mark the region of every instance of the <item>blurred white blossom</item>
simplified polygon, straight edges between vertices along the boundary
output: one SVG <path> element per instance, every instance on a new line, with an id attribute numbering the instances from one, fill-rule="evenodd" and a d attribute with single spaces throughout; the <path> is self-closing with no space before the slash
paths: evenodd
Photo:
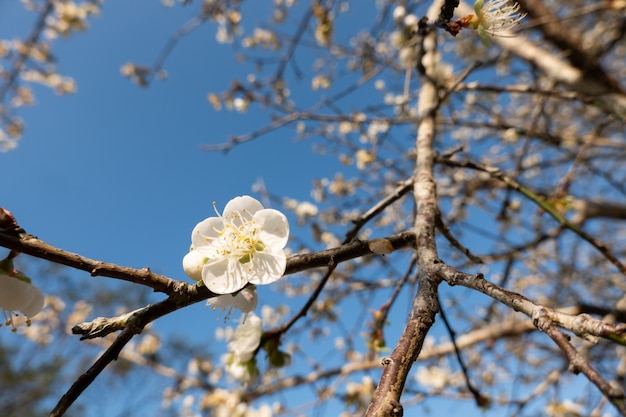
<path id="1" fill-rule="evenodd" d="M 18 311 L 22 313 L 29 319 L 38 314 L 43 308 L 45 299 L 43 293 L 31 283 L 31 280 L 22 273 L 14 268 L 13 259 L 18 254 L 12 250 L 7 257 L 0 262 L 0 308 L 3 313 L 5 321 L 5 325 L 10 326 L 13 331 L 17 331 L 13 318 L 13 314 L 17 314 Z M 31 322 L 27 319 L 27 326 Z"/>

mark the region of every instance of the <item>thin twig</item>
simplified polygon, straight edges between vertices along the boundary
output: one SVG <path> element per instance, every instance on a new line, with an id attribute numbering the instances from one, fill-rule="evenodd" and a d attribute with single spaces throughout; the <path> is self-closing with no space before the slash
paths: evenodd
<path id="1" fill-rule="evenodd" d="M 477 405 L 482 408 L 486 407 L 490 401 L 488 397 L 483 396 L 477 388 L 472 384 L 469 372 L 465 364 L 459 348 L 456 342 L 456 335 L 449 322 L 443 308 L 440 308 L 440 314 L 450 337 L 454 349 L 455 355 L 463 373 L 467 389 L 471 392 Z"/>
<path id="2" fill-rule="evenodd" d="M 46 24 L 46 20 L 54 8 L 55 1 L 51 0 L 47 0 L 36 21 L 30 34 L 24 43 L 25 47 L 17 56 L 13 62 L 13 66 L 6 76 L 3 76 L 6 80 L 4 84 L 0 86 L 0 103 L 3 103 L 9 90 L 12 88 L 18 76 L 24 67 L 26 60 L 29 58 L 32 47 L 37 43 Z"/>
<path id="3" fill-rule="evenodd" d="M 341 247 L 346 247 L 354 244 L 361 246 L 364 242 L 354 240 L 358 233 L 365 224 L 383 211 L 387 207 L 405 194 L 412 186 L 412 180 L 407 180 L 387 196 L 354 221 L 354 226 L 346 233 L 343 243 Z M 325 264 L 328 268 L 326 272 L 307 301 L 297 313 L 287 322 L 278 328 L 265 332 L 261 344 L 266 340 L 272 338 L 279 338 L 285 333 L 301 318 L 305 316 L 315 301 L 319 296 L 341 259 L 338 252 L 338 257 L 331 255 L 325 258 Z M 293 267 L 291 269 L 288 262 L 286 274 L 292 273 Z M 394 241 L 388 241 L 395 249 Z M 409 233 L 403 237 L 410 239 Z M 296 255 L 299 256 L 309 256 L 307 255 Z M 311 268 L 312 265 L 306 262 Z M 368 251 L 370 247 L 368 243 Z M 294 258 L 292 256 L 289 261 Z"/>
<path id="4" fill-rule="evenodd" d="M 588 380 L 596 386 L 616 409 L 620 412 L 622 416 L 626 416 L 626 396 L 622 390 L 612 387 L 582 356 L 569 341 L 569 337 L 562 332 L 554 324 L 543 325 L 538 322 L 537 326 L 552 338 L 552 339 L 566 355 L 570 363 L 569 370 L 575 374 L 582 373 L 586 376 Z"/>
<path id="5" fill-rule="evenodd" d="M 460 243 L 453 235 L 448 227 L 443 221 L 441 217 L 441 213 L 439 212 L 436 218 L 436 224 L 437 228 L 454 248 L 455 248 L 465 255 L 470 261 L 478 264 L 482 264 L 483 262 L 481 258 L 471 253 L 471 251 Z"/>
<path id="6" fill-rule="evenodd" d="M 476 170 L 487 173 L 493 178 L 498 180 L 505 184 L 509 187 L 525 196 L 548 213 L 560 224 L 564 227 L 576 233 L 595 248 L 607 259 L 623 273 L 626 274 L 626 267 L 612 252 L 605 244 L 596 239 L 576 225 L 568 221 L 559 211 L 554 205 L 534 192 L 503 173 L 497 168 L 484 165 L 468 161 L 459 162 L 448 159 L 449 160 L 442 160 L 438 161 L 450 166 L 467 168 Z"/>
<path id="7" fill-rule="evenodd" d="M 170 297 L 162 302 L 146 307 L 135 312 L 126 319 L 124 328 L 111 345 L 94 363 L 89 369 L 78 378 L 61 398 L 50 414 L 50 417 L 58 417 L 62 416 L 81 394 L 110 363 L 118 358 L 119 354 L 126 345 L 135 335 L 140 334 L 146 325 L 158 318 L 177 310 L 181 305 L 180 300 L 176 297 Z M 203 299 L 196 295 L 197 299 L 192 302 L 197 302 Z"/>

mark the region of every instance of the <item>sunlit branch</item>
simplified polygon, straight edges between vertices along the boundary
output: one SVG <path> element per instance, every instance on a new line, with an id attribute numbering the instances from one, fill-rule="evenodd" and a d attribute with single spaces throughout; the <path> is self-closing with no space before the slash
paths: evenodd
<path id="1" fill-rule="evenodd" d="M 161 275 L 152 273 L 148 268 L 136 269 L 121 266 L 101 261 L 94 260 L 69 252 L 57 248 L 42 241 L 31 235 L 25 234 L 18 237 L 0 230 L 0 246 L 46 260 L 86 271 L 95 276 L 102 276 L 115 278 L 148 286 L 160 292 L 175 294 L 179 290 L 178 286 L 180 282 Z M 356 240 L 335 248 L 307 254 L 298 254 L 290 256 L 288 260 L 285 274 L 291 274 L 312 268 L 328 266 L 332 263 L 339 263 L 366 255 L 376 255 L 370 248 L 370 241 Z M 382 238 L 388 240 L 394 251 L 411 246 L 415 240 L 412 232 L 404 232 Z M 213 294 L 206 288 L 204 294 L 206 299 Z"/>
<path id="2" fill-rule="evenodd" d="M 432 326 L 439 308 L 437 288 L 441 279 L 434 273 L 440 262 L 437 255 L 435 240 L 435 224 L 438 211 L 437 207 L 434 174 L 434 165 L 435 153 L 433 144 L 435 135 L 436 115 L 439 104 L 433 73 L 436 60 L 436 36 L 433 30 L 423 26 L 418 34 L 423 50 L 422 58 L 429 57 L 418 62 L 418 67 L 423 69 L 422 83 L 418 101 L 418 115 L 419 119 L 416 142 L 416 163 L 414 189 L 414 195 L 417 211 L 414 223 L 415 242 L 417 254 L 418 274 L 418 288 L 409 317 L 399 341 L 389 357 L 383 359 L 383 371 L 378 385 L 366 413 L 366 417 L 383 416 L 400 416 L 404 413 L 400 400 L 409 371 L 420 352 L 426 335 Z M 442 2 L 434 1 L 427 14 L 431 17 L 435 16 Z"/>
<path id="3" fill-rule="evenodd" d="M 609 401 L 622 415 L 626 415 L 626 397 L 622 389 L 614 387 L 602 377 L 574 347 L 571 343 L 568 336 L 562 332 L 553 324 L 549 318 L 545 322 L 542 317 L 541 319 L 534 319 L 538 328 L 550 336 L 552 339 L 566 355 L 570 364 L 569 369 L 573 374 L 583 373 L 604 395 Z"/>
<path id="4" fill-rule="evenodd" d="M 592 343 L 596 343 L 598 337 L 626 346 L 626 323 L 612 324 L 593 318 L 587 314 L 570 314 L 537 304 L 522 295 L 502 288 L 484 279 L 482 274 L 473 275 L 460 272 L 448 266 L 443 266 L 440 270 L 440 277 L 451 285 L 459 285 L 476 290 L 502 303 L 515 310 L 523 313 L 535 321 L 539 319 L 548 320 L 553 324 L 567 330 Z"/>
<path id="5" fill-rule="evenodd" d="M 15 250 L 19 252 L 84 271 L 89 272 L 91 276 L 103 276 L 122 280 L 150 287 L 155 291 L 169 294 L 173 291 L 176 281 L 162 275 L 151 272 L 149 268 L 137 269 L 121 266 L 106 262 L 95 260 L 57 248 L 29 234 L 22 234 L 18 237 L 7 233 L 0 230 L 0 246 Z"/>
<path id="6" fill-rule="evenodd" d="M 545 75 L 554 80 L 566 84 L 575 91 L 591 98 L 591 104 L 616 117 L 621 120 L 626 120 L 626 96 L 621 88 L 616 89 L 612 86 L 602 82 L 602 80 L 594 78 L 589 74 L 565 61 L 561 57 L 550 52 L 546 48 L 542 48 L 536 43 L 519 36 L 514 38 L 500 37 L 493 38 L 500 46 L 524 60 L 537 66 Z M 459 7 L 460 14 L 471 14 L 472 10 L 467 4 L 461 3 Z"/>

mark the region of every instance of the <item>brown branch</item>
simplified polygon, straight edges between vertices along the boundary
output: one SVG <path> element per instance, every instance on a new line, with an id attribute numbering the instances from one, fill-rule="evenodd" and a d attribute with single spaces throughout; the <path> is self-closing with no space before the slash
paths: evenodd
<path id="1" fill-rule="evenodd" d="M 395 348 L 389 357 L 383 359 L 384 368 L 378 385 L 366 412 L 366 417 L 387 416 L 401 416 L 403 412 L 400 398 L 411 367 L 421 351 L 426 335 L 434 323 L 439 307 L 437 291 L 440 279 L 435 272 L 440 263 L 437 254 L 435 240 L 435 224 L 438 211 L 434 175 L 434 163 L 435 155 L 433 142 L 435 134 L 436 114 L 439 105 L 436 85 L 433 81 L 433 73 L 436 62 L 435 54 L 436 38 L 433 29 L 422 25 L 420 32 L 423 48 L 423 57 L 430 57 L 420 61 L 418 65 L 423 71 L 418 103 L 418 131 L 416 141 L 416 164 L 414 188 L 414 194 L 417 210 L 414 226 L 418 268 L 418 288 L 406 326 Z M 427 14 L 431 18 L 435 18 L 441 5 L 441 1 L 434 1 Z"/>
<path id="2" fill-rule="evenodd" d="M 520 294 L 505 289 L 486 280 L 482 274 L 469 274 L 461 272 L 449 266 L 444 265 L 439 269 L 440 277 L 451 285 L 460 285 L 480 292 L 502 303 L 515 310 L 523 313 L 535 321 L 539 318 L 543 320 L 549 320 L 553 324 L 567 330 L 588 341 L 596 343 L 598 337 L 626 346 L 626 323 L 614 324 L 591 318 L 588 314 L 571 314 L 537 304 Z"/>
<path id="3" fill-rule="evenodd" d="M 110 363 L 118 358 L 119 354 L 129 341 L 136 335 L 141 333 L 146 325 L 153 321 L 182 307 L 202 300 L 206 297 L 199 292 L 189 291 L 193 296 L 182 301 L 178 296 L 170 297 L 156 304 L 145 307 L 134 312 L 124 319 L 124 328 L 112 344 L 95 362 L 89 369 L 78 378 L 61 398 L 50 414 L 50 417 L 58 417 L 62 416 L 81 394 Z"/>
<path id="4" fill-rule="evenodd" d="M 482 264 L 483 262 L 481 258 L 471 253 L 469 249 L 462 245 L 451 232 L 448 226 L 444 223 L 440 213 L 438 213 L 436 219 L 436 224 L 437 228 L 448 241 L 450 245 L 458 250 L 466 256 L 472 263 Z"/>
<path id="5" fill-rule="evenodd" d="M 403 410 L 400 402 L 400 398 L 409 372 L 421 350 L 426 336 L 435 321 L 435 315 L 439 308 L 437 290 L 439 282 L 428 274 L 420 271 L 418 278 L 418 291 L 415 297 L 407 324 L 395 348 L 390 356 L 382 359 L 383 370 L 381 378 L 366 413 L 366 417 L 387 416 L 402 416 Z"/>
<path id="6" fill-rule="evenodd" d="M 536 325 L 541 330 L 548 334 L 552 339 L 566 355 L 569 361 L 569 369 L 573 374 L 583 373 L 587 378 L 591 382 L 596 386 L 616 409 L 620 412 L 622 416 L 626 416 L 626 395 L 620 389 L 612 387 L 583 357 L 574 347 L 570 342 L 569 337 L 558 329 L 555 325 L 546 323 L 542 321 L 538 321 Z"/>
<path id="7" fill-rule="evenodd" d="M 135 269 L 92 259 L 59 249 L 29 234 L 22 234 L 15 236 L 0 230 L 0 246 L 33 256 L 88 272 L 93 276 L 104 276 L 123 280 L 150 287 L 155 291 L 170 294 L 174 288 L 175 281 L 168 277 L 151 272 L 149 268 Z"/>
<path id="8" fill-rule="evenodd" d="M 389 298 L 382 305 L 378 310 L 373 311 L 371 324 L 369 324 L 370 331 L 367 343 L 370 353 L 378 352 L 380 348 L 386 347 L 386 343 L 384 339 L 384 327 L 392 307 L 399 295 L 403 287 L 410 277 L 417 263 L 417 256 L 415 253 L 411 259 L 410 263 L 402 277 L 396 282 L 393 292 Z"/>
<path id="9" fill-rule="evenodd" d="M 179 281 L 151 272 L 148 268 L 138 269 L 124 267 L 101 261 L 94 260 L 69 252 L 57 248 L 42 241 L 31 235 L 23 234 L 17 237 L 0 229 L 0 246 L 46 260 L 89 272 L 94 276 L 102 276 L 115 278 L 151 287 L 156 291 L 163 292 L 169 295 L 176 293 Z M 312 268 L 328 266 L 333 262 L 339 263 L 367 255 L 376 255 L 370 248 L 371 241 L 365 241 L 355 240 L 355 241 L 330 249 L 312 253 L 292 255 L 288 260 L 285 275 L 291 274 Z M 403 232 L 383 238 L 389 241 L 393 251 L 414 245 L 415 237 L 412 232 Z M 214 294 L 202 286 L 204 295 L 208 298 Z"/>

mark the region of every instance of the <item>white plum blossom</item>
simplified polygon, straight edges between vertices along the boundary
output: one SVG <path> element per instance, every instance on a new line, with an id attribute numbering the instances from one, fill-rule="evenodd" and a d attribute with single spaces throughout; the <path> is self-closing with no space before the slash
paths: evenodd
<path id="1" fill-rule="evenodd" d="M 17 314 L 18 311 L 22 313 L 29 319 L 35 316 L 43 309 L 44 303 L 44 296 L 42 292 L 32 284 L 30 279 L 13 267 L 13 258 L 18 254 L 12 251 L 7 258 L 0 261 L 0 308 L 3 313 L 6 325 L 11 327 L 13 331 L 17 331 L 11 314 Z M 28 319 L 27 324 L 31 324 Z"/>
<path id="2" fill-rule="evenodd" d="M 183 269 L 193 279 L 201 278 L 208 289 L 217 294 L 232 294 L 242 289 L 248 284 L 261 285 L 273 283 L 283 276 L 286 266 L 286 255 L 284 250 L 289 236 L 289 225 L 285 215 L 275 209 L 265 209 L 260 202 L 249 196 L 242 196 L 232 199 L 226 206 L 221 216 L 208 218 L 197 224 L 192 233 L 191 251 L 183 260 Z"/>
<path id="3" fill-rule="evenodd" d="M 228 374 L 235 379 L 242 382 L 251 382 L 257 373 L 256 368 L 256 361 L 254 355 L 260 344 L 262 333 L 262 319 L 251 311 L 248 318 L 237 327 L 232 334 L 228 343 L 228 349 L 229 353 L 223 356 L 222 361 L 226 364 L 225 369 Z"/>
<path id="4" fill-rule="evenodd" d="M 494 36 L 503 36 L 502 33 L 507 31 L 519 24 L 526 15 L 526 13 L 519 13 L 520 7 L 518 3 L 508 0 L 476 0 L 474 4 L 474 10 L 477 16 L 473 16 L 470 22 L 478 31 L 480 37 L 484 44 L 488 45 L 487 35 Z"/>
<path id="5" fill-rule="evenodd" d="M 262 319 L 253 313 L 250 313 L 248 318 L 237 327 L 233 333 L 228 343 L 228 350 L 238 358 L 244 361 L 250 359 L 255 351 L 259 347 L 262 334 Z"/>

